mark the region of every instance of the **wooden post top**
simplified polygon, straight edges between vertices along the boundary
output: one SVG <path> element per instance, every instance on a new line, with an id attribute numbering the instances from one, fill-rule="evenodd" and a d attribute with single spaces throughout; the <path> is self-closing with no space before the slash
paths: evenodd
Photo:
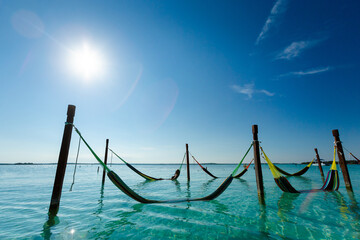
<path id="1" fill-rule="evenodd" d="M 75 105 L 68 105 L 67 115 L 70 116 L 74 116 L 75 115 L 75 111 L 76 107 Z"/>
<path id="2" fill-rule="evenodd" d="M 252 125 L 252 130 L 253 134 L 257 134 L 258 132 L 258 125 Z"/>
<path id="3" fill-rule="evenodd" d="M 336 130 L 332 130 L 332 133 L 334 137 L 339 137 L 339 133 L 338 129 L 334 129 Z"/>
<path id="4" fill-rule="evenodd" d="M 68 105 L 67 114 L 67 120 L 65 120 L 69 123 L 73 123 L 74 118 L 75 114 L 75 109 L 76 109 L 75 105 Z"/>
<path id="5" fill-rule="evenodd" d="M 315 148 L 314 149 L 316 153 L 317 154 L 318 154 L 318 150 L 319 149 Z"/>

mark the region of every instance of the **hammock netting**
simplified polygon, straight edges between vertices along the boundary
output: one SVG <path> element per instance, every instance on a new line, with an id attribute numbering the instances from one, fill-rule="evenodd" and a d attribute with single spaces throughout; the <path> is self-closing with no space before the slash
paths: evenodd
<path id="1" fill-rule="evenodd" d="M 217 197 L 225 191 L 232 181 L 233 179 L 232 175 L 231 175 L 227 178 L 225 180 L 214 192 L 207 196 L 199 198 L 185 198 L 181 199 L 161 200 L 155 200 L 147 199 L 143 197 L 138 194 L 125 184 L 122 180 L 115 172 L 111 171 L 110 171 L 106 174 L 109 178 L 114 184 L 116 186 L 127 195 L 133 199 L 139 202 L 144 203 L 171 203 L 180 202 L 201 201 L 206 201 L 215 199 Z"/>
<path id="2" fill-rule="evenodd" d="M 306 173 L 311 166 L 314 160 L 314 158 L 308 165 L 299 171 L 295 173 L 292 174 L 285 171 L 275 165 L 274 165 L 277 170 L 281 173 L 288 176 L 300 176 Z"/>
<path id="3" fill-rule="evenodd" d="M 263 157 L 266 161 L 271 171 L 275 181 L 278 186 L 282 191 L 292 193 L 304 193 L 322 191 L 334 191 L 338 190 L 339 186 L 339 179 L 338 172 L 336 167 L 335 154 L 336 149 L 334 147 L 334 157 L 332 165 L 327 175 L 326 181 L 320 189 L 302 190 L 296 190 L 285 177 L 281 175 L 281 174 L 267 156 L 263 150 L 262 147 L 260 147 Z"/>
<path id="4" fill-rule="evenodd" d="M 107 175 L 112 182 L 116 186 L 124 193 L 128 196 L 137 201 L 143 203 L 175 203 L 179 202 L 202 201 L 206 201 L 213 200 L 224 192 L 231 183 L 237 171 L 241 165 L 246 156 L 250 150 L 253 144 L 251 144 L 245 155 L 235 169 L 231 175 L 225 179 L 221 185 L 213 192 L 205 197 L 195 198 L 169 199 L 171 200 L 154 200 L 145 198 L 141 196 L 134 191 L 128 186 L 127 186 L 125 182 L 102 161 L 85 140 L 78 129 L 72 124 L 71 124 L 79 135 L 81 139 L 88 148 L 95 158 L 100 164 L 107 172 Z"/>

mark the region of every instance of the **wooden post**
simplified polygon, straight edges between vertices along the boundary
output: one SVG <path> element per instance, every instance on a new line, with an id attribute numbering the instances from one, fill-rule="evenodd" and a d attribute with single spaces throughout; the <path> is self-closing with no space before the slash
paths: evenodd
<path id="1" fill-rule="evenodd" d="M 108 149 L 109 139 L 106 139 L 105 155 L 104 161 L 105 165 L 107 165 Z M 104 185 L 105 181 L 106 170 L 104 168 L 103 170 L 102 185 Z"/>
<path id="2" fill-rule="evenodd" d="M 322 177 L 324 177 L 323 169 L 322 168 L 320 159 L 317 148 L 313 149 L 315 150 L 317 160 L 319 169 Z"/>
<path id="3" fill-rule="evenodd" d="M 254 155 L 254 160 L 256 179 L 257 185 L 257 189 L 260 203 L 264 204 L 264 193 L 263 180 L 261 164 L 260 157 L 259 145 L 258 136 L 258 127 L 257 125 L 253 125 L 252 127 L 253 137 L 254 145 L 253 143 Z"/>
<path id="4" fill-rule="evenodd" d="M 332 131 L 335 141 L 335 145 L 336 145 L 339 162 L 343 175 L 344 180 L 346 188 L 351 191 L 353 191 L 351 182 L 350 177 L 345 159 L 345 157 L 340 139 L 338 130 L 336 129 Z"/>
<path id="5" fill-rule="evenodd" d="M 51 200 L 49 208 L 49 214 L 55 216 L 59 210 L 59 206 L 61 197 L 63 182 L 66 168 L 67 164 L 69 149 L 71 140 L 72 130 L 73 126 L 71 125 L 73 123 L 75 112 L 76 107 L 73 105 L 68 105 L 67 118 L 66 122 L 70 124 L 65 125 L 63 135 L 59 156 L 58 161 L 56 173 Z"/>
<path id="6" fill-rule="evenodd" d="M 187 166 L 187 178 L 189 182 L 190 180 L 190 174 L 189 161 L 189 157 L 188 144 L 186 144 L 186 152 Z"/>

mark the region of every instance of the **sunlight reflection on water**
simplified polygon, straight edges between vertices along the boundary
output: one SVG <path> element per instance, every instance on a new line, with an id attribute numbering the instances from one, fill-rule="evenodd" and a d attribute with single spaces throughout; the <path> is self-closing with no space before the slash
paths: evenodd
<path id="1" fill-rule="evenodd" d="M 169 204 L 139 204 L 125 195 L 107 180 L 104 187 L 101 187 L 102 172 L 97 173 L 97 165 L 83 166 L 78 169 L 75 184 L 72 192 L 68 192 L 72 181 L 73 165 L 69 165 L 65 179 L 60 209 L 57 217 L 48 219 L 47 210 L 51 195 L 56 166 L 52 165 L 42 166 L 0 166 L 0 201 L 1 205 L 0 218 L 0 238 L 65 239 L 95 239 L 99 238 L 164 239 L 237 239 L 242 238 L 257 239 L 261 238 L 274 239 L 288 238 L 297 239 L 320 239 L 329 238 L 336 239 L 351 238 L 360 239 L 359 224 L 360 209 L 357 201 L 360 197 L 356 192 L 352 194 L 346 191 L 341 180 L 339 192 L 322 192 L 302 194 L 282 193 L 277 186 L 264 164 L 265 206 L 259 205 L 257 195 L 254 171 L 252 167 L 241 179 L 236 179 L 223 194 L 213 201 Z M 151 182 L 145 181 L 123 165 L 113 165 L 113 168 L 128 185 L 145 197 L 156 199 L 167 199 L 189 197 L 201 197 L 214 191 L 225 178 L 212 179 L 206 175 L 193 164 L 191 172 L 192 178 L 189 185 L 186 180 L 185 168 L 177 181 L 163 181 Z M 322 182 L 317 168 L 313 167 L 302 178 L 292 177 L 288 180 L 299 189 L 321 188 Z M 171 165 L 136 165 L 140 171 L 159 177 L 170 176 L 177 166 Z M 227 176 L 235 165 L 209 165 L 208 169 L 216 175 Z M 358 166 L 349 166 L 353 186 L 357 186 L 360 182 Z M 285 165 L 282 167 L 290 172 L 294 172 L 303 166 Z"/>

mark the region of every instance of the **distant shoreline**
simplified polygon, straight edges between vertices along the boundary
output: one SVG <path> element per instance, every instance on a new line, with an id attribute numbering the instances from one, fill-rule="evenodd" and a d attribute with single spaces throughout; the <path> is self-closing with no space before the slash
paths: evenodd
<path id="1" fill-rule="evenodd" d="M 352 165 L 356 165 L 360 164 L 357 160 L 346 160 L 346 164 Z M 333 161 L 321 161 L 321 164 L 324 165 L 331 165 Z M 303 162 L 300 164 L 308 164 L 311 162 Z M 314 161 L 313 164 L 317 164 L 318 163 Z M 338 163 L 340 162 L 336 161 L 337 164 L 340 164 Z"/>
<path id="2" fill-rule="evenodd" d="M 35 165 L 57 165 L 57 163 L 33 163 L 29 162 L 31 163 L 0 163 L 0 165 L 26 165 L 30 166 Z M 179 163 L 131 163 L 131 165 L 179 165 Z M 202 163 L 202 165 L 236 165 L 239 163 Z M 273 164 L 282 165 L 301 165 L 308 164 L 309 162 L 307 163 L 275 163 Z M 79 163 L 76 165 L 98 165 L 98 163 Z M 112 163 L 112 165 L 124 165 L 126 164 L 120 163 Z M 75 163 L 71 163 L 66 163 L 69 165 L 75 165 Z M 190 165 L 198 165 L 195 163 L 190 163 Z M 261 163 L 262 165 L 266 165 L 266 163 Z M 249 164 L 247 163 L 242 163 L 245 164 Z M 253 163 L 250 165 L 254 165 Z"/>
<path id="3" fill-rule="evenodd" d="M 23 163 L 19 162 L 17 163 L 0 163 L 0 165 L 25 165 L 29 166 L 38 165 L 57 165 L 57 163 L 39 163 L 25 162 Z M 179 165 L 179 163 L 131 163 L 131 165 Z M 273 164 L 280 165 L 306 165 L 310 163 L 311 162 L 302 162 L 300 163 L 275 163 Z M 239 163 L 202 163 L 202 165 L 236 165 Z M 358 165 L 359 163 L 355 160 L 346 160 L 347 164 L 352 165 Z M 322 165 L 331 165 L 333 161 L 321 161 Z M 98 165 L 98 163 L 79 163 L 76 165 Z M 126 164 L 120 163 L 113 163 L 110 165 L 124 165 Z M 66 164 L 70 165 L 74 165 L 76 164 L 72 162 Z M 195 163 L 190 163 L 190 165 L 198 165 Z M 262 165 L 266 165 L 268 163 L 261 163 Z M 317 165 L 317 162 L 312 163 Z M 247 163 L 242 163 L 245 164 L 249 164 Z M 253 163 L 250 165 L 254 165 Z M 339 164 L 338 162 L 335 163 Z"/>

